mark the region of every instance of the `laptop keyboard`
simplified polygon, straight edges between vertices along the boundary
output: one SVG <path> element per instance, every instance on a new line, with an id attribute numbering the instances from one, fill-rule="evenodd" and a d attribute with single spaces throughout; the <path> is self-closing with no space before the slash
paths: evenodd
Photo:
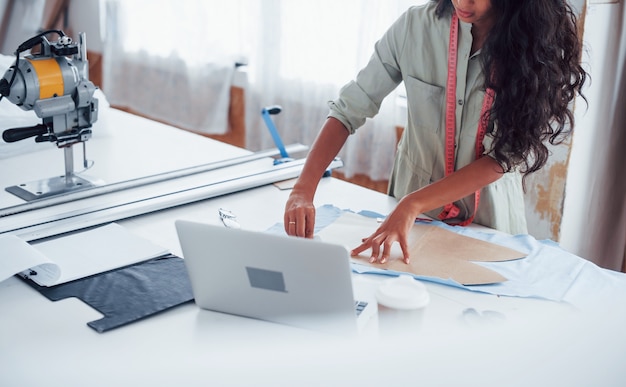
<path id="1" fill-rule="evenodd" d="M 368 304 L 368 302 L 355 300 L 355 305 L 354 303 L 356 315 L 359 316 Z"/>

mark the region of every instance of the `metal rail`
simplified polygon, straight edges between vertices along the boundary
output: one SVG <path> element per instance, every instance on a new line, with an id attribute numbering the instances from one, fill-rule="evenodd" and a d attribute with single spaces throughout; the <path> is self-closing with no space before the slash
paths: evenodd
<path id="1" fill-rule="evenodd" d="M 224 168 L 278 155 L 281 153 L 276 148 L 271 150 L 259 151 L 252 154 L 200 165 L 129 180 L 121 182 L 108 184 L 79 191 L 75 191 L 52 197 L 44 198 L 26 203 L 1 209 L 0 212 L 0 218 L 20 213 L 96 196 L 103 195 L 165 181 Z M 287 147 L 292 152 L 297 152 L 307 150 L 306 146 L 299 144 L 292 144 Z"/>
<path id="2" fill-rule="evenodd" d="M 299 176 L 303 167 L 305 159 L 300 159 L 281 164 L 274 165 L 267 169 L 249 174 L 240 174 L 228 179 L 209 183 L 171 192 L 160 193 L 154 196 L 150 196 L 115 204 L 111 203 L 77 210 L 63 214 L 57 214 L 54 218 L 20 227 L 0 229 L 0 235 L 13 234 L 27 241 L 31 241 L 106 223 L 132 217 L 207 199 L 269 184 Z M 335 159 L 328 168 L 333 169 L 343 166 L 343 162 L 339 159 Z"/>

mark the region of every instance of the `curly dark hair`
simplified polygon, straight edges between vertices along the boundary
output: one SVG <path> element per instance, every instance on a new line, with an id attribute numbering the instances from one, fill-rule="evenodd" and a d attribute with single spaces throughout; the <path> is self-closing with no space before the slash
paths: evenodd
<path id="1" fill-rule="evenodd" d="M 577 17 L 566 0 L 491 0 L 496 22 L 482 48 L 481 60 L 484 74 L 492 74 L 485 78 L 485 88 L 491 88 L 497 96 L 489 113 L 495 128 L 493 148 L 493 156 L 506 172 L 518 167 L 524 176 L 537 171 L 545 165 L 549 155 L 546 140 L 554 145 L 562 143 L 571 133 L 574 125 L 574 116 L 570 106 L 578 94 L 587 102 L 581 90 L 588 76 L 580 64 L 582 47 L 578 33 Z M 437 17 L 455 12 L 451 0 L 431 0 L 437 3 Z"/>

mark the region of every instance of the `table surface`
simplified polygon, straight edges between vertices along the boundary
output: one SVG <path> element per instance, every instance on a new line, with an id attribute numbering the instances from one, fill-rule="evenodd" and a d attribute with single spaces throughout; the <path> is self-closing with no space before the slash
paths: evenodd
<path id="1" fill-rule="evenodd" d="M 0 283 L 0 386 L 147 385 L 321 385 L 381 384 L 422 381 L 425 385 L 557 385 L 617 385 L 626 378 L 623 361 L 626 350 L 624 311 L 612 309 L 607 316 L 577 311 L 565 304 L 528 298 L 502 297 L 424 282 L 432 298 L 417 322 L 400 326 L 392 333 L 383 330 L 375 316 L 358 338 L 346 338 L 250 319 L 203 310 L 190 303 L 100 335 L 85 324 L 102 316 L 76 298 L 51 302 L 15 277 Z M 97 164 L 90 173 L 110 182 L 250 153 L 249 152 L 116 111 L 108 117 L 108 134 L 89 140 L 88 151 Z M 173 221 L 182 218 L 221 225 L 217 211 L 221 206 L 235 212 L 243 229 L 263 231 L 282 221 L 282 211 L 289 192 L 271 184 L 118 221 L 124 227 L 165 247 L 182 256 Z M 396 199 L 331 177 L 322 179 L 315 200 L 316 206 L 331 204 L 344 209 L 390 212 Z M 43 151 L 0 162 L 13 172 L 2 174 L 0 182 L 7 186 L 18 178 L 37 179 L 47 177 L 64 164 L 46 161 L 58 155 Z M 381 276 L 353 274 L 355 297 L 372 301 Z M 3 191 L 0 195 L 3 205 L 21 204 Z"/>

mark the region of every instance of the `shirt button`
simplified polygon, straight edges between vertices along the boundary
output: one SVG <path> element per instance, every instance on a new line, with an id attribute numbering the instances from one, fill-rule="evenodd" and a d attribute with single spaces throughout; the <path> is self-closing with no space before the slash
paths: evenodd
<path id="1" fill-rule="evenodd" d="M 459 99 L 457 102 L 459 106 L 462 106 L 464 102 L 462 99 Z"/>

